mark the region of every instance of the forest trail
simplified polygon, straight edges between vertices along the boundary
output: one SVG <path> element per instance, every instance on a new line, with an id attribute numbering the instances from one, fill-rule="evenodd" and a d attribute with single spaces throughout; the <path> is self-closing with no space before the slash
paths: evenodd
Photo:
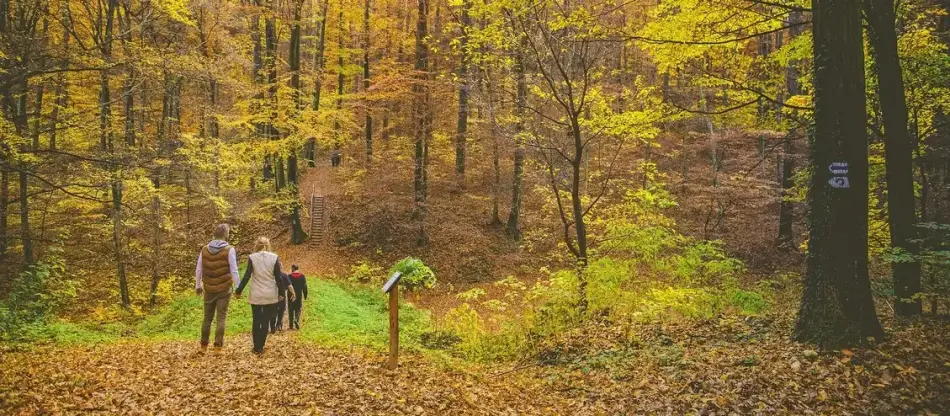
<path id="1" fill-rule="evenodd" d="M 487 378 L 473 373 L 446 369 L 418 357 L 404 356 L 397 372 L 384 369 L 384 356 L 367 352 L 327 349 L 297 340 L 296 333 L 283 332 L 269 338 L 263 356 L 252 355 L 249 334 L 228 337 L 221 351 L 199 352 L 196 341 L 133 341 L 104 346 L 53 348 L 0 354 L 0 414 L 116 413 L 131 414 L 334 414 L 344 415 L 387 414 L 436 415 L 449 411 L 453 414 L 554 414 L 563 403 L 549 394 L 543 394 L 528 380 L 513 381 L 511 377 Z"/>
<path id="2" fill-rule="evenodd" d="M 328 161 L 320 160 L 315 160 L 316 166 L 307 168 L 301 176 L 300 189 L 301 193 L 301 197 L 308 201 L 311 195 L 326 196 L 335 196 L 341 193 L 336 178 L 338 170 L 331 167 Z"/>
<path id="3" fill-rule="evenodd" d="M 297 264 L 305 274 L 313 274 L 325 276 L 329 276 L 345 272 L 347 261 L 338 254 L 329 238 L 333 234 L 326 230 L 321 243 L 312 244 L 308 241 L 299 245 L 289 245 L 280 248 L 282 262 L 286 262 L 289 270 L 289 264 Z M 312 195 L 326 197 L 325 221 L 329 221 L 329 217 L 335 214 L 332 211 L 333 199 L 342 193 L 337 179 L 338 171 L 331 167 L 329 161 L 319 158 L 315 161 L 317 166 L 307 168 L 300 177 L 300 197 L 306 209 L 307 217 L 302 220 L 307 232 L 311 233 L 310 222 Z"/>

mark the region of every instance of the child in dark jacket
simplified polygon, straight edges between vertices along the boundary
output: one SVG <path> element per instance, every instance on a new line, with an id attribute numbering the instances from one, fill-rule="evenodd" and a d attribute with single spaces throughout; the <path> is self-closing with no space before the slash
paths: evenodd
<path id="1" fill-rule="evenodd" d="M 289 325 L 290 329 L 300 329 L 300 322 L 299 324 L 302 306 L 302 301 L 308 297 L 308 292 L 306 278 L 303 274 L 299 272 L 299 268 L 296 264 L 292 264 L 292 273 L 289 275 L 291 284 L 294 290 L 297 295 L 294 300 L 289 302 Z"/>
<path id="2" fill-rule="evenodd" d="M 270 333 L 273 334 L 278 330 L 283 330 L 283 320 L 284 314 L 287 308 L 288 300 L 287 296 L 288 292 L 287 288 L 292 284 L 287 274 L 281 272 L 278 278 L 278 297 L 279 299 L 275 313 L 270 322 Z"/>

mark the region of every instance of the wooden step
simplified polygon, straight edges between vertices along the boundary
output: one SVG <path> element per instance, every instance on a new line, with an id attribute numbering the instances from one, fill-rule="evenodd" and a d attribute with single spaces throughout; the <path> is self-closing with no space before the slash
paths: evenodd
<path id="1" fill-rule="evenodd" d="M 310 245 L 317 245 L 323 242 L 327 231 L 327 211 L 326 197 L 322 196 L 312 195 L 310 203 Z"/>

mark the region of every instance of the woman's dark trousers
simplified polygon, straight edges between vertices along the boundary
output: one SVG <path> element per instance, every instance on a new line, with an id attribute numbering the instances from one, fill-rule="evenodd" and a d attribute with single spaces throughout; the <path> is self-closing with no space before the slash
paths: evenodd
<path id="1" fill-rule="evenodd" d="M 255 352 L 262 352 L 267 338 L 269 326 L 276 311 L 277 303 L 265 305 L 251 305 L 252 311 L 252 335 Z"/>

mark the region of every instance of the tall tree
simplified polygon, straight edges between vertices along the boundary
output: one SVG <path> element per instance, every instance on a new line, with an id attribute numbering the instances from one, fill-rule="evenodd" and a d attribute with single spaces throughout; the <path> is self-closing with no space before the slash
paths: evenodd
<path id="1" fill-rule="evenodd" d="M 277 128 L 276 123 L 278 116 L 277 56 L 277 32 L 274 0 L 265 0 L 267 7 L 264 24 L 265 28 L 265 51 L 263 63 L 266 74 L 267 95 L 268 97 L 266 106 L 267 110 L 265 129 L 267 140 L 276 141 L 280 139 L 281 135 Z M 283 156 L 278 151 L 271 155 L 275 168 L 275 191 L 280 192 L 286 185 L 286 173 L 284 167 Z"/>
<path id="2" fill-rule="evenodd" d="M 363 25 L 363 87 L 364 93 L 367 97 L 366 102 L 364 131 L 365 135 L 366 157 L 367 163 L 371 163 L 373 155 L 373 124 L 372 113 L 368 95 L 370 86 L 370 64 L 369 60 L 370 40 L 370 0 L 365 0 L 364 4 Z"/>
<path id="3" fill-rule="evenodd" d="M 779 216 L 778 241 L 780 245 L 789 246 L 793 243 L 793 230 L 792 203 L 787 199 L 794 185 L 793 179 L 794 165 L 794 142 L 797 136 L 794 126 L 785 140 L 781 162 L 781 170 L 780 185 L 782 189 L 782 199 L 779 206 Z M 787 99 L 801 94 L 801 86 L 799 80 L 801 62 L 792 61 L 787 64 L 785 79 Z M 804 28 L 799 24 L 802 20 L 802 12 L 794 11 L 789 14 L 789 38 L 793 40 L 802 34 Z"/>
<path id="4" fill-rule="evenodd" d="M 908 129 L 908 113 L 902 71 L 898 53 L 897 36 L 895 25 L 895 5 L 893 0 L 864 0 L 865 16 L 868 22 L 868 31 L 878 80 L 877 87 L 885 131 L 885 156 L 887 191 L 887 201 L 891 246 L 903 253 L 900 260 L 892 263 L 892 273 L 895 291 L 895 313 L 900 316 L 912 316 L 921 314 L 922 304 L 919 296 L 921 288 L 921 269 L 917 257 L 919 250 L 915 225 L 916 220 L 914 190 L 913 144 Z"/>
<path id="5" fill-rule="evenodd" d="M 508 236 L 516 240 L 520 239 L 522 235 L 520 225 L 521 210 L 523 195 L 523 185 L 525 152 L 524 148 L 525 132 L 525 111 L 527 104 L 527 89 L 524 50 L 527 42 L 521 41 L 515 53 L 514 70 L 516 87 L 514 140 L 515 146 L 513 166 L 512 189 L 511 195 L 512 199 L 506 226 L 506 232 Z"/>
<path id="6" fill-rule="evenodd" d="M 298 117 L 303 106 L 300 98 L 301 84 L 301 16 L 304 0 L 295 0 L 292 5 L 293 9 L 293 20 L 291 29 L 289 55 L 288 59 L 291 73 L 291 86 L 292 104 L 290 110 L 292 119 Z M 287 162 L 289 189 L 291 197 L 291 244 L 302 244 L 307 238 L 307 233 L 303 230 L 300 212 L 301 207 L 299 190 L 297 146 L 291 146 Z"/>
<path id="7" fill-rule="evenodd" d="M 427 198 L 426 181 L 428 137 L 430 133 L 429 123 L 431 118 L 429 103 L 430 96 L 428 82 L 429 59 L 428 54 L 428 46 L 426 45 L 427 31 L 428 0 L 417 0 L 417 19 L 415 43 L 415 80 L 413 84 L 413 108 L 414 148 L 414 216 L 419 224 L 419 233 L 417 241 L 420 245 L 427 245 L 428 237 L 425 228 L 426 204 Z"/>
<path id="8" fill-rule="evenodd" d="M 334 149 L 338 152 L 342 144 L 343 140 L 342 133 L 342 126 L 340 121 L 343 104 L 344 85 L 345 81 L 344 68 L 344 44 L 343 40 L 344 26 L 344 13 L 341 7 L 339 14 L 338 26 L 337 53 L 337 86 L 336 107 L 337 113 L 334 118 L 334 124 L 333 128 L 334 134 Z"/>
<path id="9" fill-rule="evenodd" d="M 867 120 L 861 11 L 861 0 L 814 0 L 813 5 L 813 48 L 814 56 L 815 132 L 811 139 L 809 157 L 811 176 L 809 192 L 809 246 L 803 294 L 794 336 L 799 340 L 829 347 L 865 343 L 869 338 L 880 339 L 884 333 L 875 313 L 868 273 L 868 148 L 866 125 Z"/>
<path id="10" fill-rule="evenodd" d="M 314 69 L 314 82 L 312 98 L 312 110 L 317 111 L 320 109 L 320 102 L 324 70 L 325 68 L 325 45 L 328 4 L 329 0 L 324 0 L 317 18 L 318 20 L 316 25 L 317 35 L 315 38 L 315 44 L 313 61 Z M 315 167 L 316 149 L 316 137 L 310 137 L 307 142 L 307 156 L 308 166 Z"/>
<path id="11" fill-rule="evenodd" d="M 458 46 L 460 58 L 458 70 L 459 85 L 458 90 L 458 111 L 456 135 L 455 139 L 456 171 L 458 185 L 460 189 L 464 189 L 465 185 L 466 153 L 467 141 L 470 79 L 469 70 L 470 55 L 468 43 L 471 21 L 469 13 L 472 6 L 471 0 L 463 0 L 460 12 L 460 33 Z"/>

